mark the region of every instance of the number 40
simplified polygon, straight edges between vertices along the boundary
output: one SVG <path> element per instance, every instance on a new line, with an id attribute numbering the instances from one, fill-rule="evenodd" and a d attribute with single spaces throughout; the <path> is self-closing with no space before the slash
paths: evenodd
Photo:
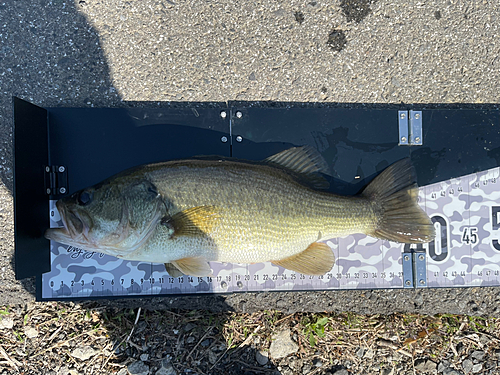
<path id="1" fill-rule="evenodd" d="M 478 243 L 478 237 L 477 233 L 478 229 L 477 227 L 465 227 L 463 230 L 462 239 L 462 243 L 469 244 L 474 244 Z"/>

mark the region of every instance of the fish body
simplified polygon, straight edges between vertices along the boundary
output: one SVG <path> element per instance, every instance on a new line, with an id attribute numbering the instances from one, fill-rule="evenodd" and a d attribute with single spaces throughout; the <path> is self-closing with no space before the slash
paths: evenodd
<path id="1" fill-rule="evenodd" d="M 418 243 L 431 241 L 434 236 L 434 228 L 429 218 L 416 204 L 415 175 L 410 161 L 403 160 L 391 166 L 379 176 L 358 196 L 339 196 L 314 187 L 322 182 L 316 173 L 325 171 L 325 163 L 315 151 L 306 147 L 288 149 L 260 163 L 230 159 L 193 159 L 173 161 L 148 165 L 123 173 L 57 202 L 65 228 L 47 230 L 47 238 L 88 250 L 114 255 L 122 259 L 165 263 L 169 273 L 181 272 L 195 276 L 203 276 L 211 273 L 207 261 L 250 263 L 270 261 L 283 267 L 307 274 L 323 274 L 332 268 L 334 261 L 333 252 L 321 240 L 358 233 L 400 242 Z"/>

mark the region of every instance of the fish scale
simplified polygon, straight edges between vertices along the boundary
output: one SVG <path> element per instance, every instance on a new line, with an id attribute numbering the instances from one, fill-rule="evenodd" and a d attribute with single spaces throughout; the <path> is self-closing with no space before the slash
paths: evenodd
<path id="1" fill-rule="evenodd" d="M 217 258 L 212 260 L 220 260 L 230 262 L 256 263 L 271 259 L 281 259 L 306 249 L 312 243 L 322 237 L 330 238 L 345 235 L 354 229 L 364 231 L 374 225 L 375 215 L 367 201 L 356 197 L 343 197 L 312 190 L 296 182 L 279 169 L 268 167 L 255 172 L 255 166 L 234 162 L 198 161 L 188 167 L 184 165 L 160 165 L 145 174 L 173 208 L 171 215 L 188 208 L 203 205 L 211 205 L 222 208 L 220 223 L 210 235 L 213 239 Z M 225 165 L 221 168 L 214 168 L 213 163 Z"/>

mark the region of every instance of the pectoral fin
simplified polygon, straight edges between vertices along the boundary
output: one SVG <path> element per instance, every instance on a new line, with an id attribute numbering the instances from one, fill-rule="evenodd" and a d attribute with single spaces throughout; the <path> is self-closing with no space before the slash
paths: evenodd
<path id="1" fill-rule="evenodd" d="M 205 258 L 201 257 L 188 257 L 190 258 L 185 258 L 170 262 L 176 267 L 176 268 L 186 275 L 195 276 L 210 276 L 212 271 L 208 263 Z"/>
<path id="2" fill-rule="evenodd" d="M 220 218 L 220 211 L 214 206 L 197 206 L 177 213 L 171 217 L 166 217 L 162 219 L 161 224 L 172 227 L 173 231 L 173 236 L 205 236 L 213 230 Z"/>
<path id="3" fill-rule="evenodd" d="M 335 261 L 335 257 L 330 247 L 324 243 L 314 242 L 305 250 L 300 253 L 284 259 L 271 261 L 272 263 L 297 272 L 307 275 L 322 275 L 331 270 L 333 267 Z"/>
<path id="4" fill-rule="evenodd" d="M 165 268 L 169 275 L 174 278 L 183 276 L 184 274 L 180 271 L 171 263 L 165 263 Z"/>

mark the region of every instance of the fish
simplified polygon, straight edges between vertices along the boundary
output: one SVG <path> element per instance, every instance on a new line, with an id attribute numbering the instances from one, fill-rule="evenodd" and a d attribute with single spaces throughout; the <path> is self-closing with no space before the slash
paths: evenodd
<path id="1" fill-rule="evenodd" d="M 56 205 L 64 227 L 47 229 L 45 235 L 47 239 L 89 251 L 111 255 L 124 260 L 163 263 L 168 273 L 175 278 L 180 275 L 203 276 L 211 275 L 210 262 L 222 262 L 248 264 L 267 262 L 307 275 L 322 275 L 331 270 L 335 261 L 333 251 L 323 240 L 360 233 L 380 239 L 402 243 L 424 243 L 432 241 L 435 236 L 434 224 L 417 203 L 418 193 L 415 170 L 409 158 L 401 159 L 381 172 L 358 195 L 350 196 L 335 195 L 326 189 L 329 185 L 325 177 L 329 175 L 328 165 L 318 151 L 309 146 L 290 148 L 259 162 L 231 158 L 211 157 L 200 157 L 149 164 L 130 169 L 57 201 Z"/>

